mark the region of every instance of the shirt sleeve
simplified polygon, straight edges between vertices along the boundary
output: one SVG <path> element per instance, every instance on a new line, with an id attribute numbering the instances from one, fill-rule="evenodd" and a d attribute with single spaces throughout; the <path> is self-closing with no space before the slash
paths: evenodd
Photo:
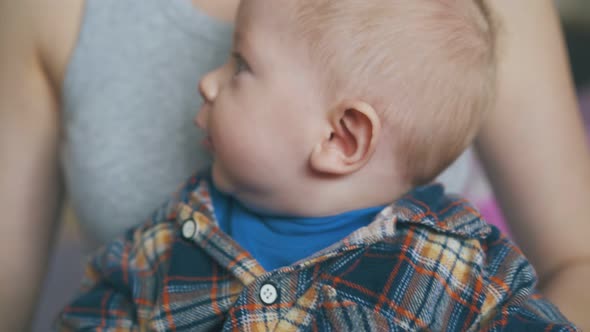
<path id="1" fill-rule="evenodd" d="M 486 250 L 485 279 L 487 283 L 482 314 L 477 323 L 477 328 L 471 330 L 484 331 L 580 331 L 560 312 L 557 307 L 540 294 L 537 288 L 537 276 L 534 268 L 519 248 L 513 242 L 494 227 L 491 234 L 483 245 Z"/>
<path id="2" fill-rule="evenodd" d="M 117 332 L 147 330 L 150 319 L 150 315 L 157 304 L 160 278 L 169 265 L 169 253 L 177 236 L 176 213 L 178 206 L 193 188 L 196 180 L 192 179 L 189 184 L 173 195 L 169 200 L 153 213 L 152 217 L 144 224 L 128 231 L 125 236 L 115 240 L 98 250 L 88 263 L 79 293 L 75 299 L 61 311 L 55 322 L 54 329 L 60 331 L 77 331 L 96 330 Z"/>
<path id="3" fill-rule="evenodd" d="M 133 298 L 131 281 L 129 275 L 136 267 L 131 264 L 128 258 L 132 250 L 132 244 L 128 243 L 124 239 L 119 239 L 102 248 L 91 260 L 86 269 L 80 292 L 73 302 L 63 309 L 56 322 L 55 328 L 59 331 L 78 331 L 88 329 L 94 330 L 100 328 L 104 331 L 134 331 L 138 329 L 137 309 Z"/>
<path id="4" fill-rule="evenodd" d="M 483 317 L 480 327 L 475 330 L 482 331 L 551 331 L 555 332 L 580 331 L 562 315 L 556 307 L 537 293 L 530 296 L 523 302 L 517 297 L 512 298 L 509 302 L 504 305 L 497 308 L 487 317 Z"/>

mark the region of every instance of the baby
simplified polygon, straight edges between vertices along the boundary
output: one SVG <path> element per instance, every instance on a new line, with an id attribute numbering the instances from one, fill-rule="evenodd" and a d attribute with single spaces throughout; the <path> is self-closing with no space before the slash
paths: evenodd
<path id="1" fill-rule="evenodd" d="M 212 331 L 275 331 L 540 330 L 563 331 L 575 329 L 557 310 L 537 293 L 535 272 L 518 248 L 494 228 L 486 224 L 469 202 L 444 193 L 442 186 L 429 183 L 471 143 L 494 98 L 495 72 L 495 28 L 483 1 L 473 0 L 243 0 L 238 12 L 232 60 L 203 78 L 199 87 L 205 103 L 194 121 L 205 131 L 214 159 L 212 168 L 193 177 L 143 225 L 101 249 L 91 261 L 79 297 L 61 313 L 56 325 L 61 331 L 100 328 L 111 331 L 131 330 Z"/>

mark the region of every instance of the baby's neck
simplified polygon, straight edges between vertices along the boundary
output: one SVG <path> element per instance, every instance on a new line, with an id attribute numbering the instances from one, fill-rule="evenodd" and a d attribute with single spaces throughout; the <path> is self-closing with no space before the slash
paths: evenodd
<path id="1" fill-rule="evenodd" d="M 336 215 L 351 211 L 379 206 L 388 205 L 406 193 L 412 188 L 408 185 L 403 185 L 390 178 L 374 178 L 351 177 L 344 179 L 321 179 L 317 178 L 301 181 L 299 185 L 294 184 L 295 188 L 282 195 L 277 193 L 261 198 L 265 205 L 261 207 L 256 204 L 249 204 L 252 200 L 235 197 L 244 205 L 255 212 L 268 215 L 306 217 L 320 217 Z"/>
<path id="2" fill-rule="evenodd" d="M 397 186 L 392 184 L 376 183 L 351 183 L 341 182 L 334 185 L 327 185 L 317 189 L 307 197 L 301 201 L 301 206 L 297 209 L 311 217 L 335 215 L 351 211 L 389 204 L 404 195 L 410 188 L 403 186 Z"/>

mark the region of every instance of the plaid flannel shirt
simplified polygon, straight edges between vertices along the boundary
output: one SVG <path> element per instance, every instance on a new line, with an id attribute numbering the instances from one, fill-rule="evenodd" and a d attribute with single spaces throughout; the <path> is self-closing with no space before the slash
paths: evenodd
<path id="1" fill-rule="evenodd" d="M 415 189 L 380 212 L 370 225 L 357 230 L 341 241 L 295 264 L 272 271 L 265 271 L 249 253 L 245 251 L 216 225 L 206 176 L 195 176 L 143 225 L 128 232 L 126 236 L 103 247 L 89 263 L 80 294 L 57 318 L 57 330 L 136 331 L 402 331 L 422 330 L 445 331 L 511 330 L 518 331 L 576 331 L 559 311 L 535 291 L 536 279 L 534 270 L 518 248 L 497 230 L 484 222 L 472 206 L 462 199 L 445 195 L 441 186 L 433 185 Z"/>

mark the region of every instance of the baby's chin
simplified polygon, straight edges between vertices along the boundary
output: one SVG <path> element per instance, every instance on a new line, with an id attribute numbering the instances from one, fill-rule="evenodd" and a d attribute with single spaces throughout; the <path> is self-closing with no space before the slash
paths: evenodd
<path id="1" fill-rule="evenodd" d="M 233 179 L 225 173 L 222 166 L 213 162 L 211 169 L 211 180 L 217 191 L 234 199 L 243 207 L 247 210 L 260 216 L 275 217 L 288 217 L 303 216 L 288 209 L 288 202 L 280 200 L 277 201 L 277 197 L 280 197 L 279 193 L 271 191 L 262 184 L 252 183 L 245 184 L 236 179 Z"/>
<path id="2" fill-rule="evenodd" d="M 232 195 L 232 192 L 231 187 L 228 182 L 218 169 L 215 164 L 215 162 L 213 162 L 213 164 L 211 168 L 211 179 L 216 189 L 220 192 L 227 195 Z"/>
<path id="3" fill-rule="evenodd" d="M 213 170 L 212 173 L 212 181 L 217 191 L 218 191 L 232 198 L 246 210 L 257 215 L 270 217 L 291 216 L 280 211 L 277 211 L 269 207 L 263 206 L 257 202 L 258 200 L 254 199 L 252 194 L 248 194 L 242 190 L 238 190 L 233 186 L 222 176 Z"/>

